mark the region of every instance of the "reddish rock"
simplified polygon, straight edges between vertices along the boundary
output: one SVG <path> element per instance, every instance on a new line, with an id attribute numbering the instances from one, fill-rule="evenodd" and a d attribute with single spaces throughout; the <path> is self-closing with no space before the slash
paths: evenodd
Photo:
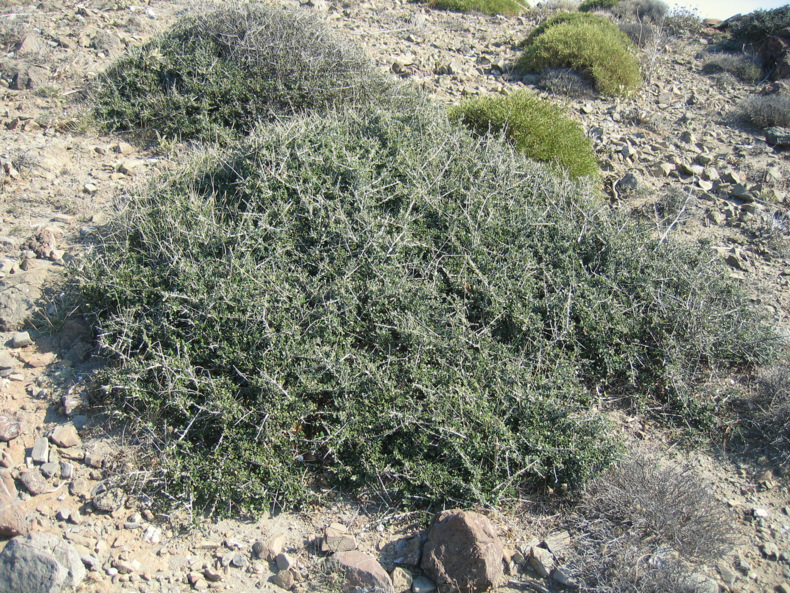
<path id="1" fill-rule="evenodd" d="M 11 538 L 20 535 L 27 535 L 29 532 L 29 526 L 22 510 L 18 504 L 17 493 L 13 478 L 8 470 L 4 469 L 0 469 L 0 537 L 5 538 Z"/>
<path id="2" fill-rule="evenodd" d="M 457 510 L 443 512 L 435 518 L 423 550 L 421 567 L 431 579 L 439 585 L 450 585 L 462 591 L 485 590 L 499 586 L 503 579 L 503 547 L 490 521 L 485 517 L 477 513 Z"/>
<path id="3" fill-rule="evenodd" d="M 359 551 L 348 551 L 335 554 L 330 562 L 343 571 L 348 584 L 352 588 L 361 588 L 368 590 L 380 591 L 384 593 L 394 593 L 394 588 L 390 577 L 376 559 L 369 555 Z"/>
<path id="4" fill-rule="evenodd" d="M 76 428 L 73 423 L 68 423 L 57 427 L 50 436 L 50 440 L 59 447 L 68 448 L 72 448 L 81 446 L 82 442 L 79 436 Z"/>
<path id="5" fill-rule="evenodd" d="M 0 441 L 6 442 L 17 438 L 21 432 L 21 425 L 20 421 L 9 413 L 5 412 L 0 415 Z"/>

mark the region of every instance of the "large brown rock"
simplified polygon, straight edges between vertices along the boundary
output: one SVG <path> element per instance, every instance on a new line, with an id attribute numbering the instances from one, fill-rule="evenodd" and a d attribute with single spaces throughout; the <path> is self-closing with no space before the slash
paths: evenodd
<path id="1" fill-rule="evenodd" d="M 362 590 L 372 593 L 394 593 L 394 588 L 390 577 L 376 559 L 369 555 L 359 551 L 346 551 L 335 554 L 329 561 L 344 572 L 349 590 L 353 591 Z"/>
<path id="2" fill-rule="evenodd" d="M 439 585 L 450 586 L 461 591 L 471 591 L 484 590 L 499 586 L 503 579 L 503 547 L 490 521 L 485 517 L 477 513 L 459 510 L 443 511 L 435 518 L 423 550 L 421 567 L 431 579 Z"/>

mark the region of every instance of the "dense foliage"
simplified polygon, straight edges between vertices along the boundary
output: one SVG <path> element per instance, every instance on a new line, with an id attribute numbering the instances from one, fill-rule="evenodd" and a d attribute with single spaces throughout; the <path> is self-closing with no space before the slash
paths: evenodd
<path id="1" fill-rule="evenodd" d="M 634 47 L 627 35 L 620 31 L 617 26 L 601 17 L 597 21 L 576 19 L 571 20 L 564 16 L 565 21 L 549 25 L 540 33 L 525 42 L 525 51 L 516 61 L 516 70 L 528 72 L 538 72 L 545 68 L 571 67 L 592 79 L 598 92 L 605 95 L 624 95 L 636 89 L 641 85 L 641 74 Z"/>
<path id="2" fill-rule="evenodd" d="M 479 134 L 503 132 L 513 143 L 517 150 L 534 160 L 554 165 L 566 171 L 573 178 L 585 176 L 595 177 L 600 173 L 591 143 L 580 124 L 568 117 L 562 108 L 527 91 L 519 91 L 504 97 L 483 97 L 465 102 L 451 110 L 450 117 L 459 120 Z"/>
<path id="3" fill-rule="evenodd" d="M 396 113 L 379 110 L 299 117 L 263 127 L 227 150 L 202 152 L 134 197 L 85 260 L 79 275 L 87 305 L 98 315 L 104 352 L 119 362 L 102 370 L 103 394 L 140 433 L 149 435 L 158 457 L 148 481 L 174 498 L 223 512 L 266 505 L 293 506 L 316 495 L 317 485 L 340 485 L 412 505 L 440 501 L 451 504 L 492 503 L 542 484 L 577 486 L 612 458 L 615 446 L 597 406 L 603 392 L 616 393 L 689 424 L 698 421 L 709 403 L 697 388 L 711 370 L 759 362 L 770 349 L 769 333 L 711 253 L 657 239 L 604 207 L 584 189 L 517 154 L 498 138 L 477 139 L 427 104 L 420 109 Z"/>

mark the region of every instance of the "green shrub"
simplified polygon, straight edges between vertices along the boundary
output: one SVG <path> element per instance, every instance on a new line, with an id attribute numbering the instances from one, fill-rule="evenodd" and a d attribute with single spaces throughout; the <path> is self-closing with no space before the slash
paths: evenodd
<path id="1" fill-rule="evenodd" d="M 663 22 L 663 30 L 672 37 L 681 38 L 701 35 L 705 29 L 696 9 L 681 8 L 676 5 L 665 18 Z"/>
<path id="2" fill-rule="evenodd" d="M 533 40 L 516 62 L 516 70 L 524 72 L 537 72 L 544 68 L 571 67 L 584 74 L 592 79 L 598 92 L 605 95 L 621 95 L 637 89 L 641 83 L 641 75 L 634 48 L 627 36 L 613 24 L 602 19 L 605 22 L 566 22 L 551 26 Z"/>
<path id="3" fill-rule="evenodd" d="M 723 72 L 729 73 L 742 82 L 753 84 L 762 78 L 762 74 L 761 69 L 754 59 L 742 54 L 736 55 L 725 53 L 715 53 L 706 57 L 702 67 L 703 74 L 719 74 Z"/>
<path id="4" fill-rule="evenodd" d="M 581 12 L 589 12 L 597 10 L 601 10 L 608 11 L 618 4 L 621 0 L 583 0 L 577 9 Z"/>
<path id="5" fill-rule="evenodd" d="M 790 96 L 779 93 L 767 95 L 754 95 L 750 97 L 739 106 L 740 116 L 752 124 L 760 128 L 779 127 L 790 127 Z"/>
<path id="6" fill-rule="evenodd" d="M 621 0 L 610 10 L 614 15 L 621 19 L 628 21 L 644 23 L 658 24 L 662 22 L 666 16 L 669 9 L 668 5 L 661 0 Z"/>
<path id="7" fill-rule="evenodd" d="M 520 14 L 528 9 L 528 5 L 520 0 L 428 0 L 428 5 L 433 8 L 464 13 L 473 13 L 477 12 L 489 15 L 501 15 L 512 16 Z"/>
<path id="8" fill-rule="evenodd" d="M 294 506 L 317 495 L 319 486 L 346 487 L 408 505 L 493 503 L 542 484 L 577 486 L 611 458 L 615 446 L 597 407 L 600 393 L 608 392 L 692 424 L 706 404 L 696 387 L 712 370 L 752 364 L 769 356 L 770 334 L 714 255 L 670 240 L 660 241 L 601 204 L 588 190 L 519 155 L 498 137 L 476 138 L 462 127 L 450 125 L 440 109 L 426 106 L 406 112 L 379 110 L 295 117 L 262 127 L 227 150 L 197 153 L 182 169 L 170 171 L 134 197 L 77 270 L 85 301 L 101 323 L 100 342 L 106 355 L 118 361 L 99 372 L 96 397 L 115 404 L 132 429 L 153 439 L 150 481 L 173 498 L 220 512 L 267 506 Z"/>
<path id="9" fill-rule="evenodd" d="M 101 76 L 93 97 L 96 117 L 111 131 L 147 129 L 171 138 L 224 139 L 249 132 L 257 120 L 300 111 L 330 108 L 334 106 L 363 103 L 391 92 L 361 51 L 332 38 L 319 20 L 302 13 L 257 3 L 231 4 L 213 12 L 184 17 L 170 30 L 115 63 Z"/>
<path id="10" fill-rule="evenodd" d="M 775 35 L 784 29 L 790 26 L 790 3 L 781 7 L 770 10 L 757 10 L 727 21 L 727 32 L 733 41 L 730 45 L 735 45 L 737 49 L 744 43 L 761 44 L 768 36 Z"/>
<path id="11" fill-rule="evenodd" d="M 604 26 L 610 22 L 605 17 L 588 13 L 580 12 L 562 12 L 546 20 L 533 29 L 527 37 L 518 44 L 522 49 L 528 47 L 533 44 L 536 39 L 552 27 L 560 24 L 571 23 L 589 23 Z"/>
<path id="12" fill-rule="evenodd" d="M 563 109 L 527 91 L 517 91 L 505 97 L 484 97 L 468 101 L 451 109 L 450 117 L 461 122 L 479 134 L 503 132 L 517 150 L 533 160 L 558 166 L 566 171 L 573 178 L 585 176 L 597 177 L 600 173 L 592 146 L 579 123 L 569 118 Z"/>

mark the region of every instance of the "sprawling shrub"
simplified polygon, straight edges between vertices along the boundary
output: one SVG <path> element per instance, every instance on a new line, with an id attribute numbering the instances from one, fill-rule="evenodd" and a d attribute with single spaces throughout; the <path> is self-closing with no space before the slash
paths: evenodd
<path id="1" fill-rule="evenodd" d="M 600 22 L 567 22 L 555 24 L 533 39 L 526 47 L 525 51 L 516 62 L 516 71 L 538 72 L 544 68 L 571 67 L 593 79 L 597 92 L 607 95 L 617 95 L 626 94 L 641 86 L 641 76 L 638 62 L 635 56 L 635 49 L 627 36 L 618 29 L 615 25 L 601 18 Z"/>
<path id="2" fill-rule="evenodd" d="M 478 12 L 489 15 L 503 15 L 510 16 L 517 15 L 528 9 L 528 5 L 520 0 L 428 0 L 427 4 L 433 8 L 457 12 L 468 13 Z"/>
<path id="3" fill-rule="evenodd" d="M 701 35 L 705 28 L 700 17 L 696 9 L 689 9 L 675 5 L 663 22 L 663 29 L 668 35 L 678 38 L 682 38 Z"/>
<path id="4" fill-rule="evenodd" d="M 597 10 L 610 10 L 620 2 L 620 0 L 583 0 L 578 7 L 579 12 L 589 12 Z"/>
<path id="5" fill-rule="evenodd" d="M 717 501 L 704 481 L 691 467 L 669 463 L 643 451 L 637 450 L 631 452 L 624 460 L 595 479 L 585 493 L 572 521 L 578 531 L 574 550 L 568 568 L 580 582 L 583 590 L 599 593 L 658 593 L 669 591 L 694 593 L 698 584 L 692 575 L 695 561 L 714 561 L 730 551 L 737 541 L 732 521 L 722 504 Z"/>
<path id="6" fill-rule="evenodd" d="M 560 24 L 571 23 L 589 23 L 604 26 L 609 22 L 605 17 L 588 13 L 580 12 L 562 12 L 546 20 L 530 31 L 530 34 L 517 45 L 522 48 L 526 48 L 533 44 L 536 39 L 552 27 Z"/>
<path id="7" fill-rule="evenodd" d="M 626 21 L 656 24 L 660 24 L 666 16 L 669 9 L 668 5 L 662 0 L 621 0 L 610 10 L 614 15 Z"/>
<path id="8" fill-rule="evenodd" d="M 727 31 L 737 46 L 745 43 L 754 44 L 761 44 L 768 36 L 776 34 L 790 26 L 790 3 L 781 7 L 770 10 L 757 10 L 727 21 Z"/>
<path id="9" fill-rule="evenodd" d="M 694 388 L 710 371 L 765 359 L 770 343 L 768 331 L 713 255 L 669 240 L 661 241 L 605 207 L 587 190 L 524 158 L 496 137 L 477 138 L 447 121 L 440 110 L 426 105 L 408 112 L 371 111 L 292 118 L 261 128 L 226 151 L 200 153 L 183 169 L 169 172 L 131 200 L 78 271 L 86 304 L 99 316 L 103 351 L 119 361 L 100 372 L 97 396 L 116 405 L 121 416 L 155 440 L 149 450 L 159 452 L 151 473 L 170 496 L 228 512 L 235 506 L 294 505 L 313 496 L 312 485 L 343 485 L 408 504 L 494 502 L 543 483 L 577 485 L 612 457 L 612 440 L 596 408 L 600 389 L 693 423 L 705 402 Z"/>
<path id="10" fill-rule="evenodd" d="M 171 29 L 115 63 L 100 78 L 94 94 L 96 116 L 110 130 L 151 129 L 161 135 L 178 138 L 221 139 L 248 132 L 257 120 L 295 112 L 365 102 L 389 92 L 382 78 L 361 51 L 334 39 L 319 20 L 303 13 L 258 3 L 230 4 L 212 12 L 184 17 Z"/>
<path id="11" fill-rule="evenodd" d="M 707 56 L 704 61 L 702 68 L 703 73 L 708 74 L 719 74 L 725 72 L 730 74 L 742 82 L 753 84 L 762 78 L 762 72 L 756 61 L 748 56 L 741 54 L 719 53 L 714 53 Z"/>
<path id="12" fill-rule="evenodd" d="M 540 98 L 528 91 L 517 91 L 505 97 L 482 97 L 465 102 L 449 111 L 451 119 L 459 120 L 478 134 L 503 132 L 508 139 L 512 141 L 517 150 L 533 160 L 557 166 L 565 170 L 573 178 L 585 176 L 596 177 L 599 173 L 597 161 L 590 141 L 579 123 L 569 118 L 562 108 Z"/>
<path id="13" fill-rule="evenodd" d="M 767 95 L 754 95 L 750 97 L 739 106 L 739 112 L 741 117 L 758 127 L 762 128 L 777 127 L 790 127 L 790 96 L 779 93 Z"/>

